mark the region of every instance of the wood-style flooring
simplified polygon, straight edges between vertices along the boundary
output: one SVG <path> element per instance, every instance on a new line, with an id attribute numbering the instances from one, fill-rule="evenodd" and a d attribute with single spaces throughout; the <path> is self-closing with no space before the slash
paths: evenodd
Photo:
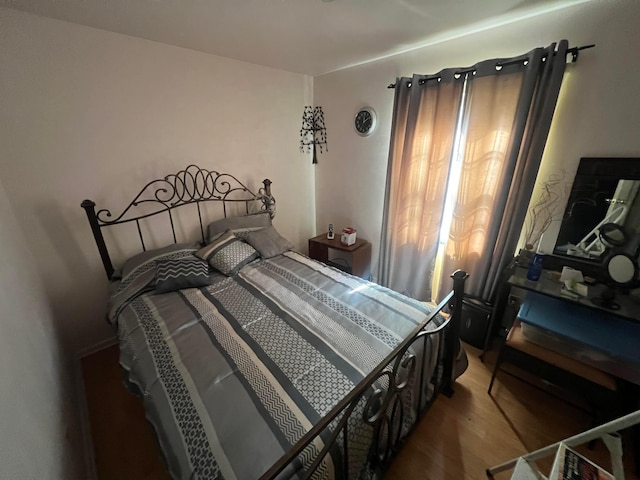
<path id="1" fill-rule="evenodd" d="M 499 374 L 490 397 L 486 392 L 493 365 L 491 354 L 483 364 L 478 358 L 478 350 L 466 345 L 470 363 L 469 368 L 456 384 L 456 391 L 452 398 L 440 396 L 409 438 L 384 478 L 391 480 L 419 479 L 432 480 L 484 480 L 486 469 L 580 432 L 591 427 L 590 415 L 504 373 Z M 121 381 L 117 347 L 111 347 L 82 359 L 82 368 L 94 447 L 96 468 L 99 480 L 145 480 L 169 478 L 150 426 L 145 417 L 141 402 L 126 390 Z M 599 443 L 592 452 L 582 447 L 581 452 L 608 468 L 610 464 L 606 449 Z M 633 463 L 625 436 L 626 479 L 637 479 L 629 465 Z M 511 478 L 509 472 L 496 475 L 496 480 Z M 549 468 L 552 459 L 539 465 Z"/>

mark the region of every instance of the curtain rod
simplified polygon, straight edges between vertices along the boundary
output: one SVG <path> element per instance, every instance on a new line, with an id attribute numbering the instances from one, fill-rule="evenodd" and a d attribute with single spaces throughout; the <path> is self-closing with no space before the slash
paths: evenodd
<path id="1" fill-rule="evenodd" d="M 566 53 L 572 55 L 571 64 L 577 61 L 579 54 L 581 50 L 587 49 L 595 47 L 595 44 L 591 44 L 582 46 L 569 48 Z M 515 60 L 496 64 L 503 66 L 518 62 L 521 60 Z M 431 79 L 436 79 L 439 77 L 436 75 L 425 78 L 422 84 Z M 467 73 L 473 70 L 473 68 L 469 69 L 463 69 L 458 73 Z M 395 89 L 396 85 L 395 83 L 391 83 L 386 87 L 390 89 Z"/>

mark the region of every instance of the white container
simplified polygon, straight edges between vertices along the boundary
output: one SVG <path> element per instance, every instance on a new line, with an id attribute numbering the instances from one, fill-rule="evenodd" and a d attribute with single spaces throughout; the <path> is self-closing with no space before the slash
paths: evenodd
<path id="1" fill-rule="evenodd" d="M 356 231 L 354 228 L 348 227 L 349 228 L 344 228 L 341 233 L 341 243 L 346 246 L 349 246 L 355 244 L 356 240 Z"/>

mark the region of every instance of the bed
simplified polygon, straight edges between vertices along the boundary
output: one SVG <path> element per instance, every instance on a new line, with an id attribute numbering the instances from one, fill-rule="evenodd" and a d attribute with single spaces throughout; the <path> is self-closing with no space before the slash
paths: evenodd
<path id="1" fill-rule="evenodd" d="M 424 415 L 439 393 L 452 395 L 465 272 L 453 273 L 453 291 L 435 308 L 311 259 L 299 252 L 272 227 L 276 204 L 267 179 L 256 194 L 232 176 L 191 165 L 179 172 L 148 183 L 118 217 L 105 209 L 97 210 L 90 199 L 82 202 L 112 290 L 108 319 L 119 333 L 120 361 L 126 386 L 143 400 L 147 417 L 153 427 L 168 470 L 173 478 L 282 479 L 288 478 L 347 479 L 379 477 L 418 420 Z M 102 230 L 125 223 L 136 227 L 142 250 L 115 269 Z M 197 242 L 177 242 L 176 211 L 183 207 L 197 210 Z M 164 219 L 174 241 L 162 248 L 146 248 L 144 222 Z M 223 206 L 221 219 L 205 221 L 203 205 L 209 201 Z"/>

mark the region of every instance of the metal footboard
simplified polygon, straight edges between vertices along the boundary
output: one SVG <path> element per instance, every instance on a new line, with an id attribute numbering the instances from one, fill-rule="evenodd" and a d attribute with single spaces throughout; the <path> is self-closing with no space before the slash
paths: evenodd
<path id="1" fill-rule="evenodd" d="M 314 477 L 330 452 L 339 452 L 340 464 L 333 467 L 338 473 L 335 478 L 351 478 L 349 456 L 351 451 L 349 428 L 354 415 L 362 415 L 361 421 L 372 427 L 372 440 L 368 456 L 369 465 L 376 471 L 383 471 L 402 444 L 405 435 L 427 411 L 439 392 L 449 396 L 453 393 L 453 367 L 459 344 L 458 340 L 464 284 L 468 275 L 460 270 L 452 275 L 454 286 L 453 291 L 437 306 L 436 310 L 387 356 L 384 361 L 366 377 L 316 425 L 294 445 L 290 451 L 277 462 L 260 479 L 265 480 L 274 479 L 294 462 L 300 464 L 299 458 L 308 446 L 321 437 L 324 446 L 309 467 L 298 473 L 299 477 L 305 479 Z M 428 350 L 429 340 L 436 337 L 445 339 L 436 342 L 439 350 L 436 368 L 431 373 L 424 369 L 426 358 L 421 363 L 411 351 L 412 347 L 420 346 L 425 354 Z M 418 412 L 409 428 L 403 428 L 408 414 L 404 397 L 409 391 L 410 380 L 417 371 Z M 439 327 L 429 330 L 424 330 L 446 306 L 451 314 Z M 423 398 L 426 382 L 431 382 L 433 386 L 432 393 L 428 398 Z"/>

